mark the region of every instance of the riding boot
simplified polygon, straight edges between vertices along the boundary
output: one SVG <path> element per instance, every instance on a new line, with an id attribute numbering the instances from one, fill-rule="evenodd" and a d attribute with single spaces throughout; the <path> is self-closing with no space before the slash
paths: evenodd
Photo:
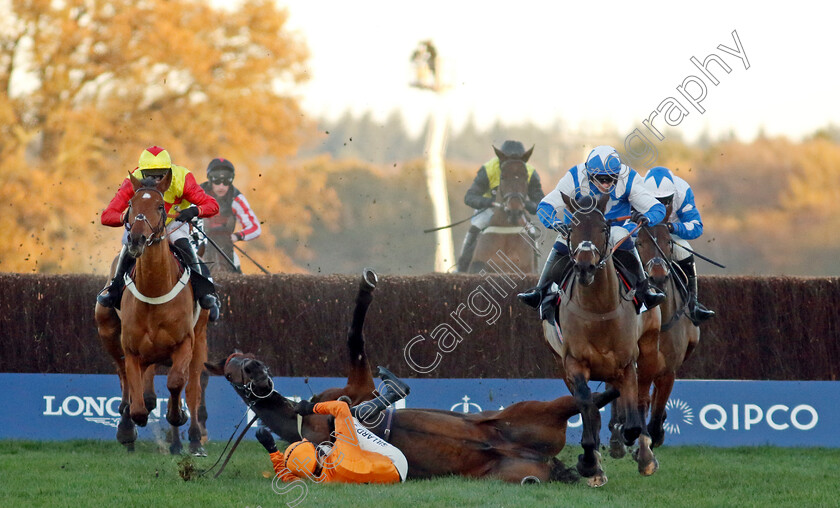
<path id="1" fill-rule="evenodd" d="M 647 309 L 652 309 L 664 301 L 666 295 L 658 290 L 650 283 L 641 261 L 635 248 L 629 251 L 621 249 L 616 250 L 614 255 L 619 262 L 635 276 L 637 280 L 636 287 L 636 294 L 641 295 L 644 303 Z"/>
<path id="2" fill-rule="evenodd" d="M 478 236 L 481 231 L 481 229 L 475 226 L 471 226 L 465 236 L 460 257 L 457 262 L 456 269 L 456 273 L 467 273 L 476 247 Z"/>
<path id="3" fill-rule="evenodd" d="M 404 382 L 384 367 L 378 366 L 378 376 L 384 381 L 380 385 L 379 395 L 373 399 L 359 404 L 351 408 L 351 414 L 362 422 L 372 423 L 376 421 L 380 413 L 390 406 L 406 397 L 410 391 L 410 387 Z"/>
<path id="4" fill-rule="evenodd" d="M 715 316 L 715 312 L 708 309 L 698 301 L 698 285 L 694 255 L 689 255 L 691 256 L 676 262 L 686 275 L 688 282 L 688 305 L 689 317 L 696 326 L 710 318 Z"/>
<path id="5" fill-rule="evenodd" d="M 97 297 L 97 303 L 102 306 L 108 308 L 114 308 L 120 298 L 125 285 L 124 276 L 135 261 L 135 258 L 130 255 L 126 246 L 123 244 L 118 260 L 114 276 L 109 285 L 104 288 Z"/>
<path id="6" fill-rule="evenodd" d="M 188 238 L 180 238 L 173 243 L 186 256 L 186 261 L 192 271 L 190 279 L 192 283 L 196 298 L 201 308 L 206 309 L 211 309 L 219 304 L 214 294 L 215 290 L 212 279 L 204 273 L 209 273 L 199 260 L 191 243 Z"/>
<path id="7" fill-rule="evenodd" d="M 520 301 L 533 308 L 538 308 L 543 300 L 548 288 L 552 282 L 558 282 L 563 273 L 566 269 L 570 261 L 569 255 L 559 253 L 556 249 L 552 248 L 546 261 L 536 287 L 517 295 Z"/>

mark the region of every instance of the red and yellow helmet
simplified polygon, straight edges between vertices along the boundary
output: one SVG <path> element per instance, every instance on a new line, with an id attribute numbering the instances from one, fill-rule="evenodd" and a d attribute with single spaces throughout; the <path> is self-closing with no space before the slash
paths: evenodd
<path id="1" fill-rule="evenodd" d="M 172 164 L 170 155 L 166 150 L 158 146 L 151 146 L 143 151 L 139 159 L 138 166 L 139 170 L 164 169 L 170 169 Z"/>

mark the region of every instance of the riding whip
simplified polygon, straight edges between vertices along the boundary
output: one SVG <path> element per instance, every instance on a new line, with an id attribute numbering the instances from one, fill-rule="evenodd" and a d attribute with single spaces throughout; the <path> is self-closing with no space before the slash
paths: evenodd
<path id="1" fill-rule="evenodd" d="M 450 228 L 468 221 L 472 219 L 479 212 L 477 212 L 468 217 L 465 219 L 456 222 L 448 225 L 429 229 L 424 230 L 423 233 L 428 233 L 444 229 Z"/>
<path id="2" fill-rule="evenodd" d="M 240 268 L 238 268 L 235 264 L 224 252 L 218 245 L 215 241 L 210 238 L 199 226 L 193 224 L 193 227 L 203 235 L 213 247 L 215 247 L 218 251 L 237 273 L 242 273 Z"/>
<path id="3" fill-rule="evenodd" d="M 721 268 L 726 268 L 725 266 L 711 259 L 700 254 L 695 251 L 680 244 L 675 244 L 685 250 L 710 263 Z"/>
<path id="4" fill-rule="evenodd" d="M 261 265 L 249 255 L 241 248 L 239 247 L 234 243 L 233 246 L 236 249 L 246 257 L 258 267 L 262 272 L 266 274 L 271 275 L 271 272 L 270 272 Z"/>

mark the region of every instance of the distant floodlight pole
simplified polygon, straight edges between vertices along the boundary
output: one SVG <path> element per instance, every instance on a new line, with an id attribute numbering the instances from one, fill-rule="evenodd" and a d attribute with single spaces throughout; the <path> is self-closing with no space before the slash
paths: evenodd
<path id="1" fill-rule="evenodd" d="M 434 91 L 436 98 L 434 110 L 431 116 L 426 141 L 426 178 L 428 191 L 432 202 L 435 227 L 447 226 L 451 222 L 444 164 L 444 159 L 448 122 L 447 108 L 444 99 L 445 93 L 449 87 L 442 81 L 437 51 L 430 39 L 419 43 L 411 58 L 415 69 L 415 79 L 410 85 L 420 89 Z M 447 228 L 436 231 L 436 248 L 434 268 L 435 272 L 445 272 L 455 264 L 454 250 L 451 229 Z"/>

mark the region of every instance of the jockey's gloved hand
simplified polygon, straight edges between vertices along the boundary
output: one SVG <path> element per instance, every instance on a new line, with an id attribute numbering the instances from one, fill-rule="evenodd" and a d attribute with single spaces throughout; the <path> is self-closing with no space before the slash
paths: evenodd
<path id="1" fill-rule="evenodd" d="M 199 215 L 198 207 L 193 207 L 191 206 L 179 212 L 175 220 L 185 223 L 190 221 Z"/>
<path id="2" fill-rule="evenodd" d="M 262 444 L 268 453 L 273 453 L 277 451 L 276 443 L 273 436 L 271 432 L 268 428 L 263 426 L 257 429 L 256 433 L 256 437 L 258 441 Z"/>
<path id="3" fill-rule="evenodd" d="M 675 232 L 675 228 L 673 223 L 669 222 L 667 224 L 667 228 L 669 232 L 669 233 L 673 234 Z"/>
<path id="4" fill-rule="evenodd" d="M 302 400 L 295 405 L 295 412 L 300 415 L 303 416 L 314 414 L 314 408 L 315 404 L 310 401 Z"/>
<path id="5" fill-rule="evenodd" d="M 563 236 L 564 238 L 568 238 L 569 237 L 571 228 L 568 224 L 557 222 L 553 227 L 553 229 Z"/>
<path id="6" fill-rule="evenodd" d="M 638 211 L 633 211 L 631 215 L 631 221 L 634 222 L 640 226 L 645 226 L 649 223 L 649 219 L 642 213 Z"/>

